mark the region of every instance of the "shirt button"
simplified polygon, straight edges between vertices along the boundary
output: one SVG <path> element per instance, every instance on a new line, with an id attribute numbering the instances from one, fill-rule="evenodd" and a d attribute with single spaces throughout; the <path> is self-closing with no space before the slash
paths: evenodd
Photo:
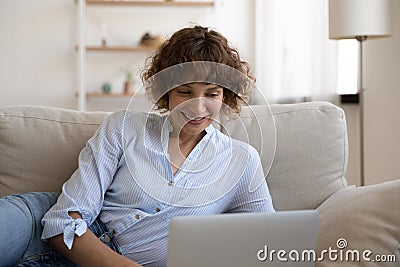
<path id="1" fill-rule="evenodd" d="M 136 219 L 140 219 L 140 215 L 138 214 L 136 214 L 135 217 Z"/>
<path id="2" fill-rule="evenodd" d="M 103 239 L 103 241 L 107 243 L 111 241 L 111 237 L 107 234 L 106 234 Z"/>
<path id="3" fill-rule="evenodd" d="M 160 212 L 162 210 L 160 208 L 156 208 L 156 212 Z"/>
<path id="4" fill-rule="evenodd" d="M 170 180 L 168 183 L 168 186 L 172 186 L 173 184 L 172 180 L 171 182 Z"/>

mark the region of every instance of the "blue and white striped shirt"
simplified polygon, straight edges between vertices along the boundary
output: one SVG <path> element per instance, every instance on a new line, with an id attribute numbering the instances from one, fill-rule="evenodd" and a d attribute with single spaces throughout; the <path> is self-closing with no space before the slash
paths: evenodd
<path id="1" fill-rule="evenodd" d="M 176 174 L 173 174 L 168 153 L 168 140 L 172 127 L 167 117 L 152 113 L 118 111 L 108 117 L 79 154 L 79 168 L 63 186 L 58 202 L 47 212 L 42 221 L 44 228 L 42 238 L 45 239 L 63 233 L 66 246 L 72 247 L 75 234 L 82 235 L 90 224 L 99 216 L 109 230 L 114 230 L 123 255 L 143 265 L 166 266 L 168 227 L 169 219 L 176 216 L 189 216 L 215 214 L 231 212 L 274 212 L 272 201 L 264 177 L 258 153 L 254 148 L 243 142 L 234 140 L 218 131 L 211 125 L 206 128 L 206 134 L 190 153 Z M 78 211 L 83 218 L 75 220 L 68 215 L 68 211 Z"/>

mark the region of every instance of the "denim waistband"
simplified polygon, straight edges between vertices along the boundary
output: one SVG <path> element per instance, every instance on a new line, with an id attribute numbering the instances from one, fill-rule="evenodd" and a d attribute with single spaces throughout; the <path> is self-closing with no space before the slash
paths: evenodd
<path id="1" fill-rule="evenodd" d="M 105 244 L 113 250 L 118 253 L 122 255 L 122 253 L 120 249 L 120 247 L 115 237 L 115 230 L 109 231 L 104 223 L 98 218 L 89 226 L 90 230 Z"/>

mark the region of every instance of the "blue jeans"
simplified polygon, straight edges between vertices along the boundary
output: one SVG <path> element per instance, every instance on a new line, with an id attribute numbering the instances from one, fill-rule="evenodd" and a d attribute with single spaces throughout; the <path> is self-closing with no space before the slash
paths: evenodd
<path id="1" fill-rule="evenodd" d="M 52 193 L 42 192 L 40 193 L 30 193 L 19 195 L 13 195 L 0 198 L 0 266 L 77 266 L 66 258 L 49 247 L 46 241 L 41 240 L 42 229 L 41 219 L 50 207 L 56 203 L 59 193 Z M 109 233 L 105 225 L 98 219 L 88 228 L 105 244 L 115 251 L 121 254 L 120 250 L 116 241 L 113 237 L 112 233 Z"/>

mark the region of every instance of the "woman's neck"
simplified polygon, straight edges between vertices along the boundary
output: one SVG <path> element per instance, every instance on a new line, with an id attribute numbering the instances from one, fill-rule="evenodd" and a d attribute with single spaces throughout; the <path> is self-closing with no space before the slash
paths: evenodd
<path id="1" fill-rule="evenodd" d="M 170 135 L 168 145 L 168 151 L 170 158 L 172 170 L 175 176 L 176 173 L 195 146 L 199 143 L 206 133 L 204 131 L 200 134 L 195 136 L 187 135 L 180 135 L 178 136 L 173 134 L 173 131 Z"/>
<path id="2" fill-rule="evenodd" d="M 203 132 L 197 135 L 190 135 L 183 133 L 185 132 L 180 132 L 179 137 L 175 132 L 171 132 L 170 135 L 170 143 L 171 143 L 176 146 L 177 144 L 182 152 L 182 150 L 189 151 L 190 154 L 190 152 L 200 141 L 206 134 L 205 130 Z"/>

